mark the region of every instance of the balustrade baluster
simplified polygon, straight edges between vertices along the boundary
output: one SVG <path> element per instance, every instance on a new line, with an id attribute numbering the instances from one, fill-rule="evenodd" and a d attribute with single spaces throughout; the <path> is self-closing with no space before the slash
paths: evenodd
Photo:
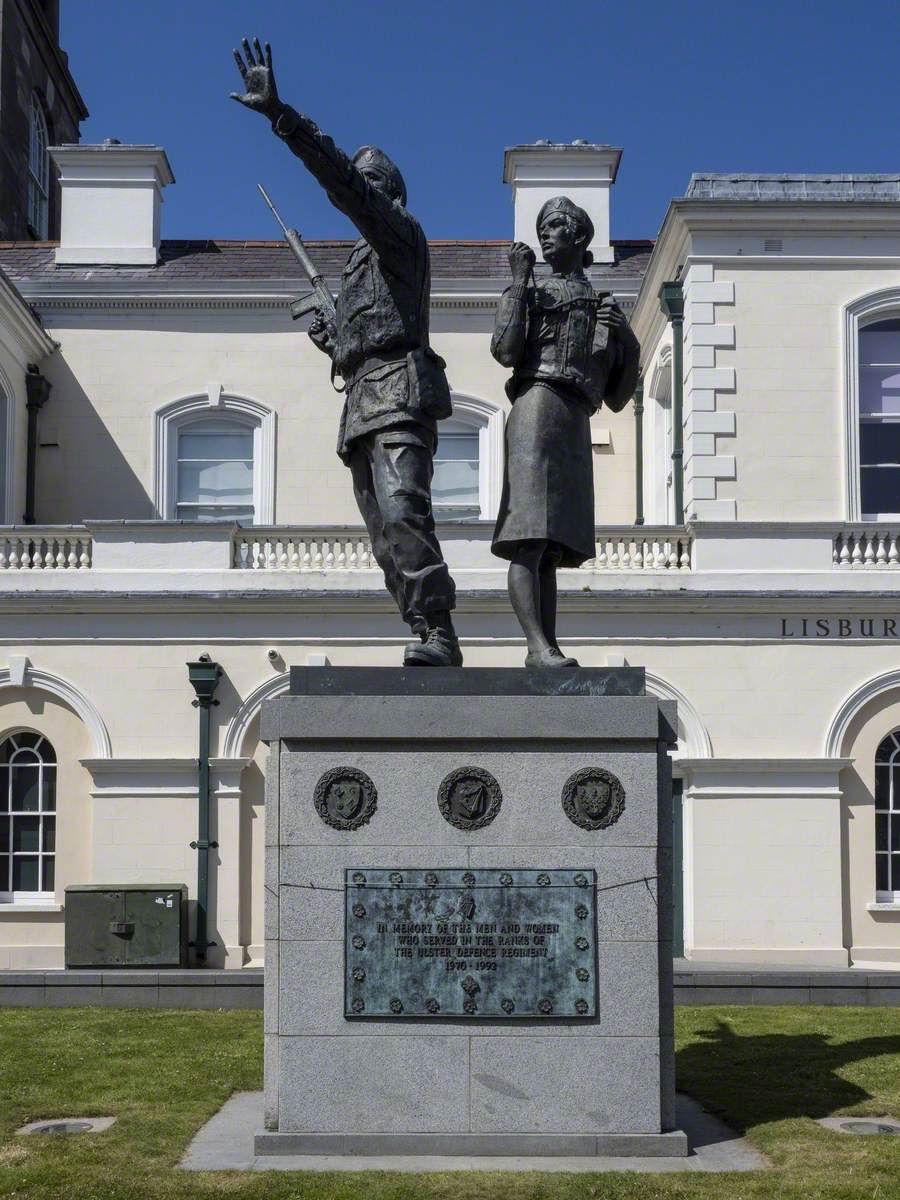
<path id="1" fill-rule="evenodd" d="M 867 568 L 875 565 L 874 538 L 870 533 L 865 536 L 865 544 L 864 563 Z"/>
<path id="2" fill-rule="evenodd" d="M 851 565 L 855 567 L 861 565 L 863 561 L 863 557 L 860 542 L 860 536 L 855 533 L 852 536 Z"/>
<path id="3" fill-rule="evenodd" d="M 898 553 L 898 535 L 894 534 L 888 534 L 888 566 L 895 567 L 900 559 L 900 553 Z"/>
<path id="4" fill-rule="evenodd" d="M 886 547 L 887 535 L 880 534 L 876 534 L 876 567 L 883 567 L 887 565 L 887 551 Z"/>

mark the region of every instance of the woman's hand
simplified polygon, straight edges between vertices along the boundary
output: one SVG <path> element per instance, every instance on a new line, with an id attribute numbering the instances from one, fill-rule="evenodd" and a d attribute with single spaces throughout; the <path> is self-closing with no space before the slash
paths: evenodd
<path id="1" fill-rule="evenodd" d="M 596 318 L 598 324 L 603 325 L 613 333 L 623 333 L 628 327 L 627 320 L 623 311 L 611 296 L 606 296 L 598 308 Z"/>
<path id="2" fill-rule="evenodd" d="M 536 256 L 533 250 L 525 243 L 516 241 L 511 245 L 508 254 L 508 259 L 515 284 L 527 284 L 536 262 Z"/>

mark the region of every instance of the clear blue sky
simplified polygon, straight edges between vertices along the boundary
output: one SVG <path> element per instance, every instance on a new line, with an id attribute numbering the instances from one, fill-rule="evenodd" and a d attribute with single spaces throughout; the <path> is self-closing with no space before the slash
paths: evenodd
<path id="1" fill-rule="evenodd" d="M 167 149 L 177 182 L 164 193 L 163 237 L 269 238 L 278 234 L 254 187 L 263 180 L 289 220 L 309 238 L 351 236 L 352 231 L 261 118 L 226 98 L 240 83 L 231 53 L 243 34 L 271 41 L 280 93 L 294 107 L 307 112 L 349 152 L 366 142 L 380 145 L 397 160 L 407 179 L 411 206 L 432 238 L 506 238 L 511 232 L 510 190 L 501 182 L 503 147 L 544 137 L 565 142 L 580 137 L 625 147 L 619 177 L 612 195 L 613 237 L 654 237 L 670 197 L 682 193 L 692 170 L 896 172 L 900 169 L 899 1 L 895 0 L 738 0 L 619 0 L 341 0 L 337 3 L 274 0 L 62 0 L 61 41 L 92 116 L 83 127 L 83 141 L 157 142 Z"/>

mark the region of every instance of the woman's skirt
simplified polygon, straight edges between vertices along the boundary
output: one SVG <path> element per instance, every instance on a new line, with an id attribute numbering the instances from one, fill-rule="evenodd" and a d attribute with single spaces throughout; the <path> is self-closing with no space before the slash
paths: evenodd
<path id="1" fill-rule="evenodd" d="M 560 566 L 575 567 L 595 556 L 593 471 L 589 416 L 586 407 L 543 384 L 532 383 L 516 397 L 506 425 L 503 491 L 491 549 L 498 558 L 511 559 L 522 541 L 543 540 L 556 544 L 562 552 Z"/>

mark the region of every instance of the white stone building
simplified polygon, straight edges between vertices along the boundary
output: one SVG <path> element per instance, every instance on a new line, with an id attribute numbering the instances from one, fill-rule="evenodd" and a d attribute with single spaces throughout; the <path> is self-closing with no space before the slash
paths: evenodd
<path id="1" fill-rule="evenodd" d="M 163 150 L 145 145 L 55 148 L 62 181 L 62 242 L 0 244 L 0 656 L 0 969 L 62 966 L 64 886 L 77 883 L 197 881 L 197 718 L 185 663 L 207 652 L 222 668 L 211 746 L 214 810 L 210 964 L 239 968 L 262 960 L 264 747 L 257 738 L 260 702 L 286 689 L 289 663 L 396 664 L 407 636 L 372 564 L 345 470 L 334 453 L 339 407 L 322 358 L 287 312 L 302 280 L 283 244 L 160 241 L 160 201 L 173 176 Z M 595 417 L 597 559 L 564 577 L 560 639 L 584 665 L 645 665 L 650 690 L 680 705 L 675 875 L 681 886 L 674 948 L 697 960 L 898 967 L 900 960 L 900 796 L 892 782 L 900 708 L 900 176 L 694 176 L 684 197 L 672 202 L 656 244 L 609 241 L 609 205 L 620 153 L 611 147 L 539 145 L 507 152 L 505 175 L 514 197 L 509 232 L 525 233 L 542 197 L 576 190 L 596 222 L 594 284 L 619 296 L 643 345 L 644 411 Z M 488 353 L 495 302 L 508 277 L 503 243 L 433 243 L 433 343 L 446 360 L 457 409 L 443 431 L 434 494 L 442 509 L 441 539 L 460 591 L 458 622 L 468 665 L 521 665 L 524 647 L 506 597 L 504 565 L 488 553 L 501 473 L 505 374 Z M 350 243 L 310 242 L 310 249 L 336 285 Z"/>

